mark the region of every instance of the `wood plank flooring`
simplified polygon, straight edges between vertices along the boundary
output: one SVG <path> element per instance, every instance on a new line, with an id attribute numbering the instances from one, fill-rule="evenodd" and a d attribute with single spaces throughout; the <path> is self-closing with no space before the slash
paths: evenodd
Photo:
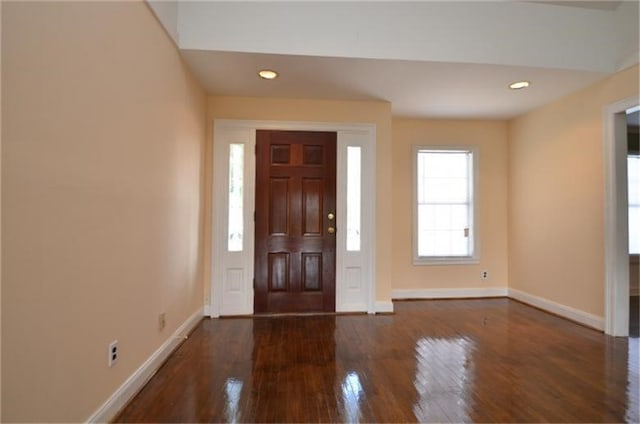
<path id="1" fill-rule="evenodd" d="M 636 422 L 640 420 L 638 338 L 614 338 L 508 299 L 416 301 L 395 302 L 395 315 L 339 315 L 293 317 L 205 319 L 118 417 L 117 422 L 592 422 Z"/>

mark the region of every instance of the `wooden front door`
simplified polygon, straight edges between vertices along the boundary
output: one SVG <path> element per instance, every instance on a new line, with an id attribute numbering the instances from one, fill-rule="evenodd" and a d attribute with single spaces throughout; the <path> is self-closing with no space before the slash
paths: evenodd
<path id="1" fill-rule="evenodd" d="M 336 189 L 336 154 L 337 134 L 333 132 L 279 131 L 258 130 L 256 134 L 256 188 L 254 312 L 261 313 L 335 311 L 335 263 L 336 241 L 335 237 Z"/>

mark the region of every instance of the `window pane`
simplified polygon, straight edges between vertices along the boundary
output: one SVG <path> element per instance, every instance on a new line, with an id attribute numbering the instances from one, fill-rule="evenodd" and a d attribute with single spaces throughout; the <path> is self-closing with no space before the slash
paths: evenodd
<path id="1" fill-rule="evenodd" d="M 629 213 L 628 223 L 629 227 L 629 252 L 633 254 L 640 254 L 640 156 L 628 156 L 628 191 Z"/>
<path id="2" fill-rule="evenodd" d="M 628 156 L 628 187 L 629 205 L 640 205 L 640 156 Z"/>
<path id="3" fill-rule="evenodd" d="M 449 205 L 435 205 L 426 207 L 431 207 L 435 209 L 435 216 L 434 229 L 447 231 L 451 229 L 451 224 L 450 209 L 451 209 Z"/>
<path id="4" fill-rule="evenodd" d="M 425 179 L 424 184 L 424 202 L 433 203 L 466 203 L 468 200 L 468 180 L 459 178 L 443 179 L 437 179 Z"/>
<path id="5" fill-rule="evenodd" d="M 470 152 L 449 152 L 419 151 L 418 156 L 418 203 L 466 203 L 469 199 L 469 176 Z"/>
<path id="6" fill-rule="evenodd" d="M 432 151 L 427 150 L 420 152 L 425 155 L 425 177 L 430 178 L 466 178 L 467 168 L 467 157 L 469 156 L 469 152 L 459 151 Z"/>
<path id="7" fill-rule="evenodd" d="M 347 251 L 360 251 L 361 208 L 361 148 L 356 146 L 347 146 L 347 230 L 346 245 Z"/>
<path id="8" fill-rule="evenodd" d="M 459 230 L 455 231 L 451 231 L 451 247 L 450 256 L 470 256 L 471 251 L 470 253 L 469 249 L 470 245 L 469 241 L 471 239 L 465 235 L 465 230 Z"/>
<path id="9" fill-rule="evenodd" d="M 468 206 L 464 205 L 418 205 L 418 256 L 469 256 L 471 253 L 471 238 L 466 236 L 465 228 L 469 228 L 469 219 Z"/>
<path id="10" fill-rule="evenodd" d="M 464 236 L 465 232 L 462 230 L 455 231 L 443 230 L 424 230 L 419 233 L 418 251 L 418 255 L 425 257 L 430 256 L 461 257 L 470 256 L 469 247 L 469 238 Z"/>
<path id="11" fill-rule="evenodd" d="M 470 207 L 467 205 L 452 205 L 451 208 L 451 229 L 464 229 L 470 227 Z"/>
<path id="12" fill-rule="evenodd" d="M 629 253 L 634 254 L 640 254 L 640 206 L 633 206 L 629 208 Z"/>
<path id="13" fill-rule="evenodd" d="M 243 247 L 243 185 L 244 151 L 244 144 L 230 144 L 229 169 L 229 204 L 228 227 L 228 251 L 233 252 L 242 251 Z"/>

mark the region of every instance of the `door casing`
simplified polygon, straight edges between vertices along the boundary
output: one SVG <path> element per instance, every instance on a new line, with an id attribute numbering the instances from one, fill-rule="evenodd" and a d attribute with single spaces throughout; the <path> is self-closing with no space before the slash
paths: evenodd
<path id="1" fill-rule="evenodd" d="M 327 131 L 337 132 L 337 157 L 336 214 L 339 219 L 346 216 L 346 205 L 347 149 L 352 146 L 361 148 L 361 251 L 346 251 L 346 231 L 337 231 L 336 250 L 336 312 L 362 312 L 375 313 L 375 255 L 376 251 L 375 202 L 376 129 L 374 124 L 236 120 L 218 119 L 214 121 L 213 154 L 213 181 L 211 193 L 212 211 L 210 296 L 205 301 L 205 314 L 214 317 L 229 315 L 253 315 L 254 235 L 253 215 L 255 203 L 255 135 L 257 129 L 276 130 Z M 244 223 L 243 249 L 239 252 L 229 252 L 227 248 L 228 216 L 229 146 L 235 143 L 244 144 Z"/>
<path id="2" fill-rule="evenodd" d="M 626 110 L 640 105 L 640 97 L 636 96 L 609 105 L 604 108 L 603 119 L 604 123 L 603 146 L 605 178 L 604 196 L 605 276 L 605 333 L 614 336 L 629 336 L 629 270 L 627 177 Z"/>

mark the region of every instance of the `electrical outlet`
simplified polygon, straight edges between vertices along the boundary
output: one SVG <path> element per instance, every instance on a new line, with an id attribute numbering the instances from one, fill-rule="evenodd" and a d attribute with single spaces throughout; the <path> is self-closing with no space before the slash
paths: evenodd
<path id="1" fill-rule="evenodd" d="M 488 272 L 487 270 L 483 270 L 481 273 L 481 278 L 484 280 L 488 279 Z"/>
<path id="2" fill-rule="evenodd" d="M 108 365 L 109 367 L 113 367 L 117 362 L 119 357 L 118 342 L 119 341 L 115 340 L 109 344 L 108 349 Z"/>
<path id="3" fill-rule="evenodd" d="M 158 322 L 158 327 L 159 331 L 161 331 L 165 328 L 166 324 L 166 313 L 164 312 L 160 314 L 159 313 Z"/>

